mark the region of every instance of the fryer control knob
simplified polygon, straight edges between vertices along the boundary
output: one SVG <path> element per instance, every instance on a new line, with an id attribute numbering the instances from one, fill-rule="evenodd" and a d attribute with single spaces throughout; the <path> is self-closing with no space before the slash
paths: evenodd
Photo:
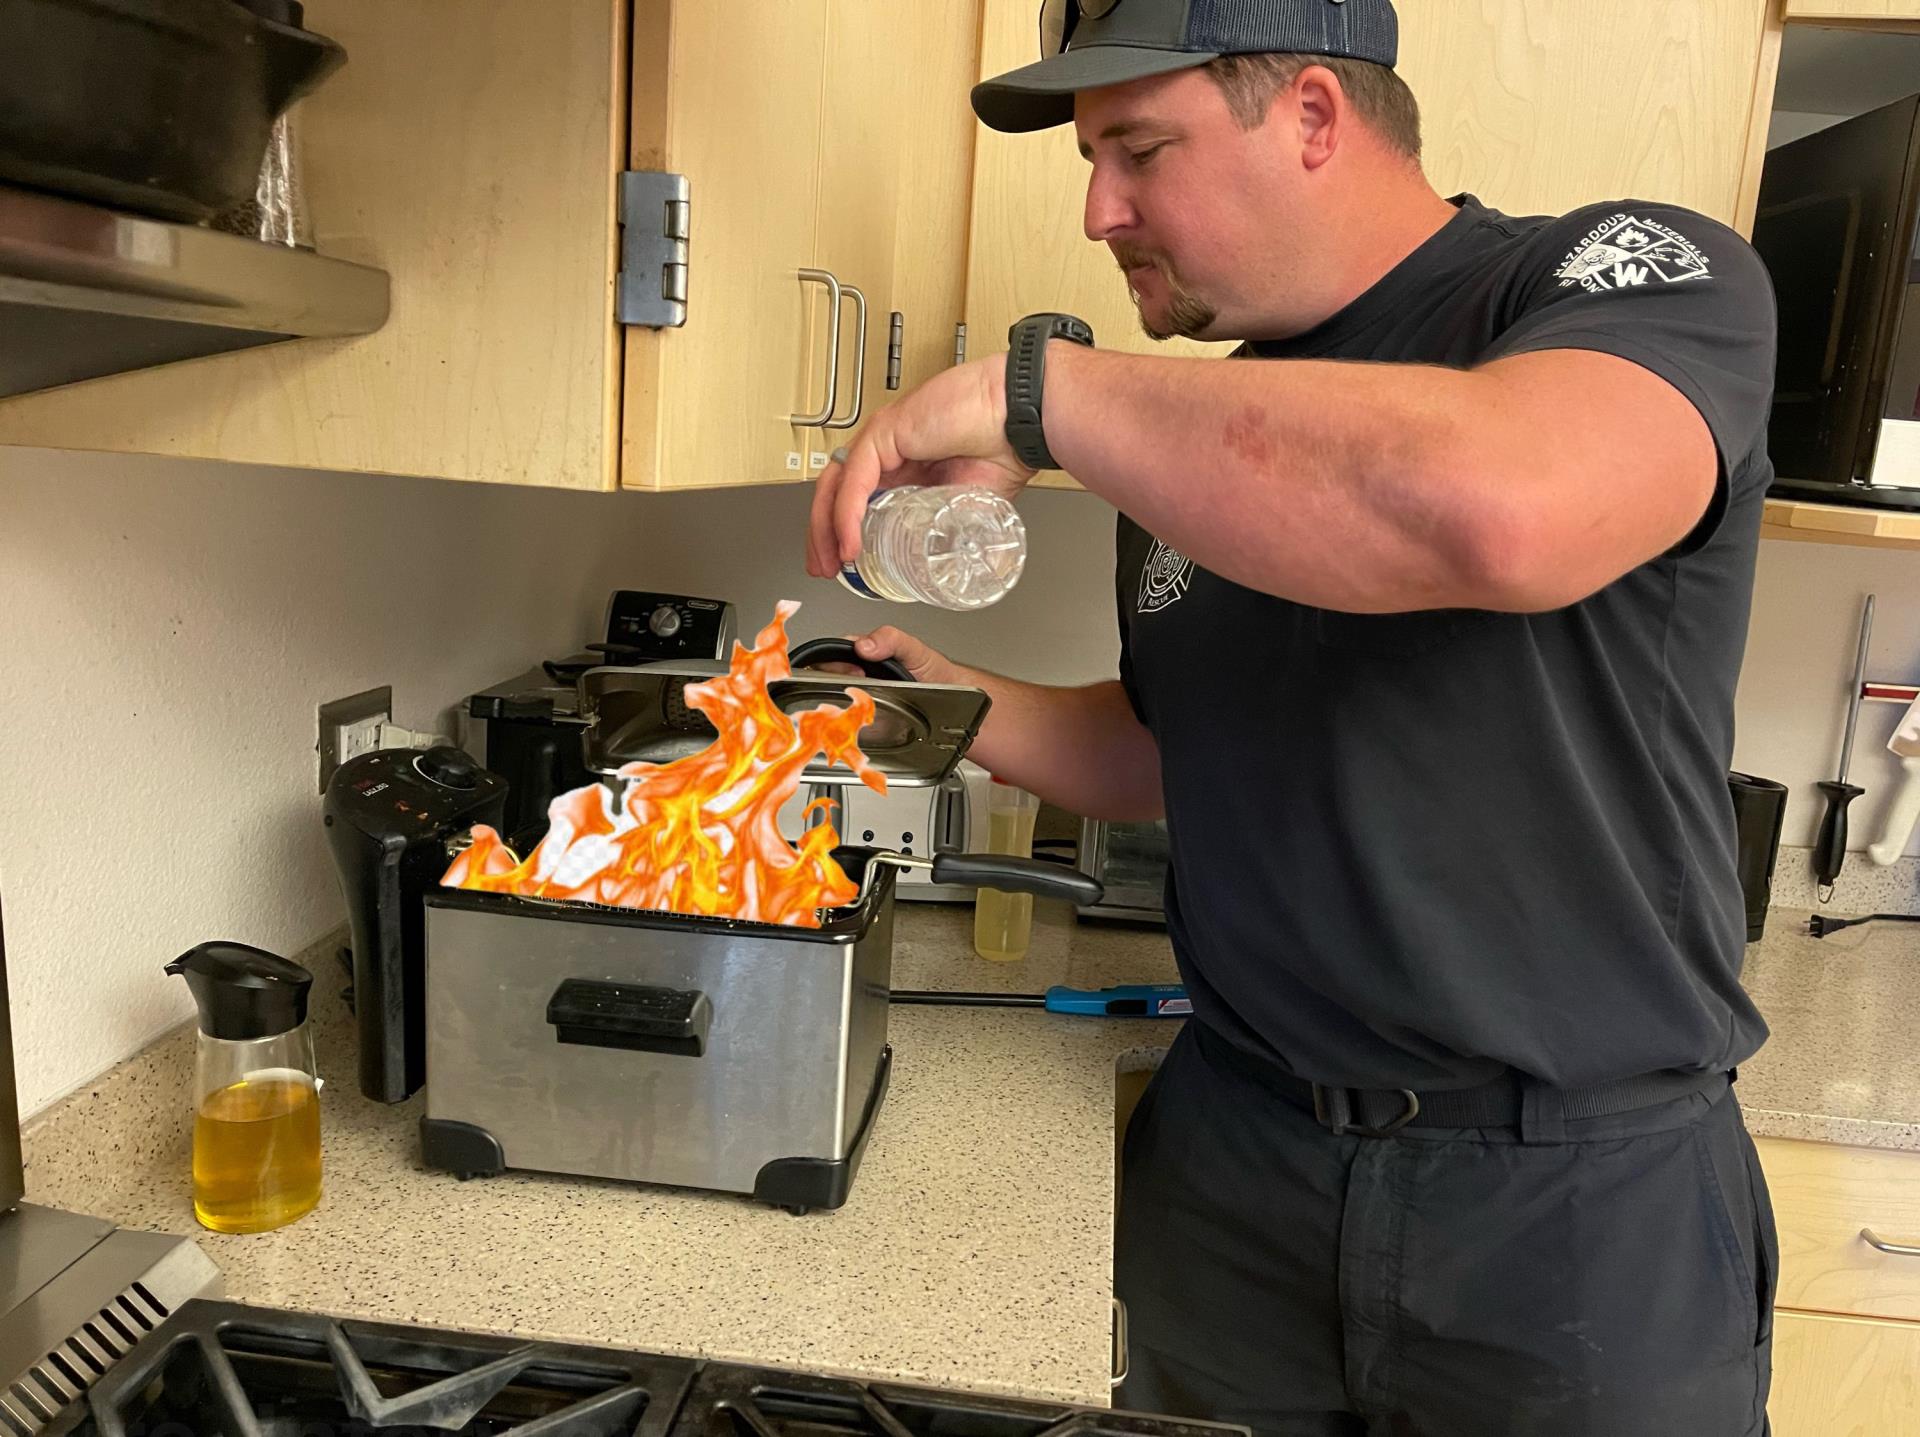
<path id="1" fill-rule="evenodd" d="M 663 639 L 672 637 L 678 633 L 682 626 L 682 618 L 678 610 L 672 606 L 663 604 L 654 610 L 648 619 L 648 628 L 655 636 Z"/>
<path id="2" fill-rule="evenodd" d="M 476 788 L 478 781 L 478 770 L 472 760 L 460 750 L 448 747 L 436 747 L 420 753 L 414 760 L 416 770 L 428 780 L 445 787 L 464 790 Z"/>

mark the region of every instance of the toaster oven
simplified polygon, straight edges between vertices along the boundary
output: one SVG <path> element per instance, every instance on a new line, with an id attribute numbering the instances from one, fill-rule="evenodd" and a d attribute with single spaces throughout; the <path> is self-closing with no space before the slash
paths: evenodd
<path id="1" fill-rule="evenodd" d="M 1170 851 L 1167 825 L 1164 819 L 1148 822 L 1122 823 L 1083 818 L 1080 826 L 1077 868 L 1102 883 L 1106 894 L 1100 903 L 1079 909 L 1080 916 L 1165 925 L 1163 898 Z"/>

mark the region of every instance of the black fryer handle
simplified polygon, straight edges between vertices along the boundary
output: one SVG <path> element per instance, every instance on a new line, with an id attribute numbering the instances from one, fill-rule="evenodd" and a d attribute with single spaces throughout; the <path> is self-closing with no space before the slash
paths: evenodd
<path id="1" fill-rule="evenodd" d="M 1058 863 L 1006 855 L 938 853 L 933 858 L 931 874 L 934 883 L 974 887 L 987 887 L 1009 892 L 1025 893 L 1044 898 L 1064 899 L 1084 908 L 1097 904 L 1104 898 L 1104 886 L 1098 879 Z"/>
<path id="2" fill-rule="evenodd" d="M 703 1056 L 711 1023 L 712 1005 L 703 992 L 570 978 L 557 987 L 547 1005 L 546 1017 L 560 1043 L 693 1057 Z"/>
<path id="3" fill-rule="evenodd" d="M 859 654 L 853 642 L 842 638 L 822 637 L 801 642 L 789 651 L 789 664 L 795 669 L 832 663 L 847 664 L 860 668 L 868 677 L 878 680 L 914 682 L 914 674 L 896 659 L 868 660 Z"/>

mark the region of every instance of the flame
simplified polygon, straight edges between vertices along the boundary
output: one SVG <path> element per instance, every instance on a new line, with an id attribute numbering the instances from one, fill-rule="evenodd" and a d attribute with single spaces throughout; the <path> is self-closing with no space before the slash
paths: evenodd
<path id="1" fill-rule="evenodd" d="M 787 600 L 749 650 L 736 643 L 727 675 L 686 687 L 685 700 L 712 722 L 719 735 L 705 750 L 667 764 L 630 763 L 617 772 L 626 782 L 624 797 L 596 782 L 561 796 L 550 805 L 548 834 L 524 861 L 518 858 L 491 827 L 475 825 L 470 846 L 456 858 L 441 882 L 451 887 L 818 928 L 820 908 L 849 904 L 859 891 L 831 855 L 840 840 L 829 818 L 807 827 L 797 848 L 778 831 L 778 811 L 799 788 L 802 772 L 817 754 L 846 765 L 875 792 L 886 792 L 886 778 L 870 766 L 856 740 L 876 712 L 871 695 L 852 687 L 846 707 L 825 705 L 791 717 L 772 702 L 768 683 L 788 676 L 786 621 L 800 606 Z M 817 799 L 805 812 L 831 811 L 831 801 Z"/>

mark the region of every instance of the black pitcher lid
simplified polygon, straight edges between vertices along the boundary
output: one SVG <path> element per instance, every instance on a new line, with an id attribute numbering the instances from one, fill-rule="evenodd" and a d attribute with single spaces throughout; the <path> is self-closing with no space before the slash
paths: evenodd
<path id="1" fill-rule="evenodd" d="M 211 1037 L 246 1042 L 290 1032 L 305 1022 L 312 976 L 304 966 L 262 949 L 234 942 L 213 941 L 199 944 L 165 966 L 166 973 L 185 976 L 198 1006 L 200 1030 Z"/>

